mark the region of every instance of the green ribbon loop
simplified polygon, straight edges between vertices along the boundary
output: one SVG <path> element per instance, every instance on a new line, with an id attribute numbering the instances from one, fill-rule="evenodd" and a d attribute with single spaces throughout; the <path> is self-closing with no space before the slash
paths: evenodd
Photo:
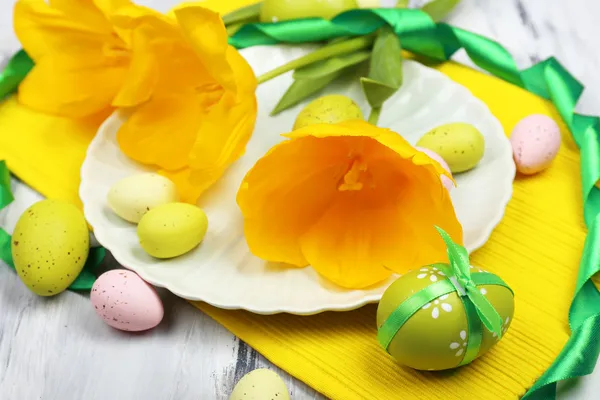
<path id="1" fill-rule="evenodd" d="M 495 333 L 500 337 L 502 333 L 502 319 L 498 313 L 485 296 L 480 293 L 471 277 L 470 268 L 470 264 L 467 250 L 462 246 L 453 242 L 450 236 L 442 229 L 436 226 L 437 230 L 446 244 L 448 255 L 453 276 L 449 277 L 460 295 L 468 297 L 468 303 L 472 304 L 479 318 L 484 325 L 490 332 Z"/>

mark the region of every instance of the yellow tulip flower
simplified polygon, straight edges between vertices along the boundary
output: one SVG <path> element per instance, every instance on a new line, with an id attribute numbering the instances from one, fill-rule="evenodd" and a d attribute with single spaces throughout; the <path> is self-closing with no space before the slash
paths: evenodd
<path id="1" fill-rule="evenodd" d="M 310 265 L 323 277 L 345 288 L 364 288 L 389 278 L 393 272 L 403 273 L 410 269 L 436 262 L 447 262 L 446 248 L 434 225 L 440 226 L 458 242 L 462 243 L 462 228 L 456 217 L 451 200 L 439 177 L 447 173 L 439 164 L 415 149 L 399 135 L 387 129 L 378 128 L 363 121 L 357 120 L 336 124 L 307 126 L 286 135 L 289 139 L 275 146 L 255 164 L 245 177 L 237 195 L 237 201 L 243 215 L 245 235 L 251 252 L 262 259 L 290 264 L 300 267 Z"/>
<path id="2" fill-rule="evenodd" d="M 134 107 L 141 98 L 148 98 L 147 102 L 132 108 L 117 137 L 121 150 L 129 157 L 143 164 L 154 166 L 176 183 L 184 201 L 195 202 L 199 195 L 221 177 L 226 168 L 243 154 L 254 127 L 257 110 L 255 91 L 257 82 L 251 67 L 235 49 L 227 44 L 227 34 L 219 14 L 199 6 L 189 6 L 175 10 L 175 20 L 161 15 L 135 14 L 124 8 L 114 19 L 116 27 L 131 31 L 132 49 L 131 79 L 126 80 L 121 92 L 112 104 L 119 107 Z"/>
<path id="3" fill-rule="evenodd" d="M 122 34 L 114 30 L 109 20 L 110 15 L 120 7 L 130 4 L 127 0 L 51 0 L 49 3 L 43 0 L 18 0 L 14 8 L 14 29 L 25 51 L 35 62 L 35 66 L 20 85 L 18 97 L 23 104 L 40 111 L 73 118 L 93 116 L 105 117 L 113 110 L 111 103 L 121 87 L 128 71 L 130 60 L 129 50 Z"/>

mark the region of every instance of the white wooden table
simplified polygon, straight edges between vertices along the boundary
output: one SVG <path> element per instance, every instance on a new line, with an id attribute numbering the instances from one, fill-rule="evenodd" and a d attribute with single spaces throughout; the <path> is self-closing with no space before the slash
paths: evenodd
<path id="1" fill-rule="evenodd" d="M 40 298 L 29 292 L 10 269 L 0 261 L 0 400 L 107 400 L 226 399 L 236 381 L 247 372 L 258 367 L 276 368 L 210 318 L 169 293 L 161 292 L 165 305 L 165 320 L 156 330 L 143 334 L 127 334 L 109 328 L 94 313 L 86 295 L 67 292 L 53 298 Z M 525 67 L 553 54 L 587 86 L 578 111 L 596 115 L 600 115 L 600 50 L 600 2 L 593 0 L 464 0 L 449 19 L 450 23 L 495 39 L 509 49 L 520 67 Z M 16 201 L 0 214 L 0 224 L 11 233 L 18 216 L 40 196 L 24 185 L 14 181 Z M 12 31 L 12 6 L 15 0 L 0 0 L 0 63 L 20 47 Z M 560 399 L 597 399 L 600 392 L 600 368 L 596 368 L 596 374 L 577 381 L 560 385 Z M 311 389 L 278 370 L 286 380 L 293 399 L 322 398 Z M 165 12 L 178 0 L 145 0 L 140 2 Z M 116 267 L 114 261 L 109 259 L 106 268 Z M 459 54 L 459 60 L 466 60 L 465 54 Z"/>

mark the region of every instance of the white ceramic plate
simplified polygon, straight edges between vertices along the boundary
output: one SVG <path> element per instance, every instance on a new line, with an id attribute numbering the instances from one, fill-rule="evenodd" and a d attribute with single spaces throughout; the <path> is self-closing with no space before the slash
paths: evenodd
<path id="1" fill-rule="evenodd" d="M 255 131 L 244 156 L 232 166 L 218 184 L 203 196 L 199 204 L 209 216 L 209 230 L 202 244 L 190 253 L 178 258 L 161 261 L 148 256 L 139 246 L 135 226 L 120 219 L 108 209 L 105 201 L 107 193 L 112 184 L 129 175 L 142 172 L 145 168 L 127 159 L 120 151 L 115 139 L 116 132 L 123 120 L 116 113 L 104 123 L 90 146 L 82 168 L 80 193 L 86 216 L 99 242 L 109 250 L 122 265 L 133 270 L 149 283 L 166 288 L 182 298 L 204 301 L 220 308 L 248 310 L 255 313 L 268 314 L 283 312 L 307 315 L 329 310 L 350 310 L 378 300 L 391 280 L 368 290 L 345 290 L 323 280 L 309 267 L 301 269 L 289 268 L 260 260 L 250 253 L 243 235 L 241 214 L 235 202 L 235 196 L 242 178 L 252 165 L 271 147 L 282 140 L 280 134 L 290 130 L 302 104 L 273 118 L 268 115 L 292 81 L 290 73 L 259 86 L 258 92 L 259 112 Z M 515 172 L 511 148 L 500 124 L 487 107 L 466 89 L 439 72 L 408 60 L 404 65 L 405 82 L 400 91 L 384 105 L 379 125 L 401 133 L 412 145 L 427 131 L 440 124 L 459 121 L 471 123 L 483 133 L 486 143 L 485 156 L 475 169 L 455 177 L 459 186 L 452 191 L 452 198 L 459 219 L 463 226 L 466 247 L 472 251 L 482 246 L 501 219 L 506 205 L 512 194 L 512 183 Z M 258 75 L 306 53 L 308 48 L 273 46 L 246 49 L 242 53 Z M 357 81 L 333 87 L 327 91 L 347 95 L 356 100 L 368 116 L 368 108 Z"/>

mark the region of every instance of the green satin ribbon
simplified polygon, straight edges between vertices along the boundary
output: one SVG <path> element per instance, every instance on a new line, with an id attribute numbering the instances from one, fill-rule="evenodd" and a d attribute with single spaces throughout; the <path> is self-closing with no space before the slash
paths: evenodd
<path id="1" fill-rule="evenodd" d="M 230 44 L 238 48 L 279 43 L 299 43 L 328 40 L 339 37 L 365 35 L 375 31 L 385 24 L 390 25 L 399 36 L 406 50 L 438 60 L 447 60 L 462 47 L 476 65 L 498 77 L 552 102 L 568 127 L 581 152 L 581 175 L 584 209 L 584 217 L 588 230 L 577 281 L 577 288 L 569 313 L 571 335 L 560 354 L 550 367 L 524 396 L 527 400 L 556 399 L 556 382 L 566 379 L 587 375 L 593 371 L 600 352 L 600 294 L 589 278 L 600 271 L 600 190 L 596 185 L 600 180 L 600 118 L 575 113 L 574 108 L 584 88 L 555 58 L 547 59 L 523 70 L 518 69 L 514 60 L 507 50 L 495 41 L 444 23 L 434 23 L 428 15 L 418 10 L 396 9 L 375 9 L 371 10 L 352 10 L 341 14 L 330 20 L 316 18 L 288 21 L 272 24 L 247 24 L 230 38 Z"/>
<path id="2" fill-rule="evenodd" d="M 392 340 L 404 324 L 422 307 L 440 297 L 449 293 L 457 292 L 465 310 L 468 328 L 467 347 L 459 366 L 469 364 L 478 356 L 483 336 L 483 326 L 500 338 L 502 334 L 502 319 L 498 313 L 483 294 L 481 294 L 477 286 L 482 284 L 499 285 L 509 288 L 499 277 L 488 273 L 478 273 L 472 276 L 468 253 L 464 247 L 453 242 L 449 235 L 440 228 L 436 227 L 446 245 L 450 264 L 436 264 L 431 266 L 438 268 L 444 272 L 446 278 L 422 289 L 402 302 L 389 316 L 378 330 L 378 339 L 383 348 L 387 351 Z"/>
<path id="3" fill-rule="evenodd" d="M 95 275 L 92 271 L 96 269 L 103 260 L 106 252 L 104 248 L 99 247 L 97 248 L 91 248 L 87 259 L 83 269 L 74 282 L 68 288 L 72 290 L 90 290 L 96 279 Z M 14 200 L 10 185 L 10 174 L 4 159 L 0 163 L 0 210 L 8 205 Z M 13 269 L 15 269 L 11 248 L 11 236 L 4 230 L 0 228 L 0 259 Z"/>
<path id="4" fill-rule="evenodd" d="M 600 120 L 595 116 L 576 114 L 574 108 L 583 90 L 583 86 L 555 58 L 550 58 L 523 70 L 519 70 L 509 52 L 496 42 L 479 35 L 442 23 L 434 23 L 427 14 L 419 10 L 403 9 L 377 9 L 373 10 L 353 10 L 340 14 L 331 21 L 315 18 L 281 22 L 274 24 L 247 24 L 230 38 L 230 44 L 238 48 L 281 43 L 302 43 L 328 40 L 339 37 L 365 35 L 373 32 L 385 24 L 391 25 L 402 40 L 404 48 L 414 53 L 442 61 L 447 60 L 462 47 L 475 64 L 496 76 L 553 102 L 581 151 L 581 174 L 585 221 L 588 228 L 588 233 L 580 265 L 577 288 L 569 313 L 571 336 L 560 354 L 551 366 L 524 396 L 530 400 L 555 398 L 557 381 L 587 375 L 593 371 L 600 349 L 600 294 L 590 279 L 600 268 L 600 189 L 594 185 L 600 180 Z M 33 65 L 22 51 L 15 56 L 0 75 L 0 97 L 12 92 Z M 6 244 L 0 235 L 0 255 L 6 254 Z"/>
<path id="5" fill-rule="evenodd" d="M 7 95 L 15 91 L 20 83 L 33 67 L 34 64 L 30 57 L 22 50 L 19 50 L 9 61 L 0 74 L 0 100 Z"/>

